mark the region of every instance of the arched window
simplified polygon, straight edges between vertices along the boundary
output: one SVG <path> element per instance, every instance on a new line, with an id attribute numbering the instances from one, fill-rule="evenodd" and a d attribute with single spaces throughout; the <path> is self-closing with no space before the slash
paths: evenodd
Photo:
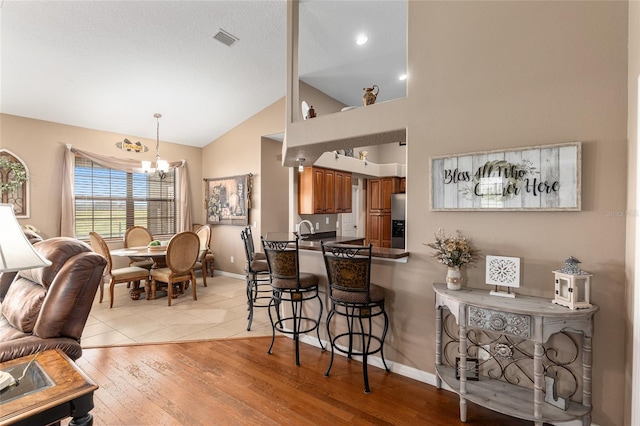
<path id="1" fill-rule="evenodd" d="M 0 202 L 13 205 L 16 217 L 21 218 L 29 218 L 29 213 L 28 182 L 29 172 L 26 163 L 13 153 L 6 149 L 0 149 Z"/>

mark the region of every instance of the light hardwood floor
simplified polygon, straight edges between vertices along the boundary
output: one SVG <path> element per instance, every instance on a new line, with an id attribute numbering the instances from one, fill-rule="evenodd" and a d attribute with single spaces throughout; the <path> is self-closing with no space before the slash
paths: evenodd
<path id="1" fill-rule="evenodd" d="M 372 394 L 364 395 L 361 363 L 337 356 L 330 377 L 324 377 L 331 353 L 309 345 L 302 344 L 301 366 L 295 367 L 293 340 L 278 336 L 272 355 L 266 353 L 271 337 L 271 326 L 265 309 L 256 309 L 252 331 L 247 331 L 245 281 L 221 276 L 209 279 L 205 289 L 198 278 L 198 300 L 193 302 L 190 290 L 177 298 L 168 308 L 165 296 L 153 301 L 130 299 L 125 285 L 117 286 L 114 306 L 111 310 L 107 299 L 102 304 L 96 299 L 82 339 L 83 355 L 76 363 L 101 387 L 95 392 L 94 425 L 435 425 L 465 425 L 517 426 L 530 424 L 469 404 L 468 423 L 459 422 L 459 403 L 456 394 L 374 367 L 369 368 Z"/>
<path id="2" fill-rule="evenodd" d="M 276 340 L 272 355 L 266 354 L 271 337 L 250 337 L 164 344 L 119 346 L 87 349 L 77 363 L 100 387 L 95 394 L 94 425 L 423 425 L 444 426 L 459 425 L 524 426 L 532 423 L 513 419 L 469 403 L 467 423 L 460 423 L 458 416 L 459 401 L 455 394 L 405 377 L 376 368 L 370 368 L 371 393 L 367 395 L 363 391 L 361 363 L 337 355 L 330 377 L 323 376 L 331 353 L 306 344 L 301 345 L 301 366 L 295 367 L 293 340 L 280 336 Z"/>

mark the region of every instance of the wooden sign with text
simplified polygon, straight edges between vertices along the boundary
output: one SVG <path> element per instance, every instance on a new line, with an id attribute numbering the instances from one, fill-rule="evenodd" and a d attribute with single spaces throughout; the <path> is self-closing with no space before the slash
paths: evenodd
<path id="1" fill-rule="evenodd" d="M 431 210 L 437 211 L 458 210 L 487 210 L 510 211 L 533 210 L 562 211 L 579 211 L 581 207 L 581 142 L 572 142 L 563 144 L 539 146 L 507 150 L 481 152 L 431 158 Z"/>

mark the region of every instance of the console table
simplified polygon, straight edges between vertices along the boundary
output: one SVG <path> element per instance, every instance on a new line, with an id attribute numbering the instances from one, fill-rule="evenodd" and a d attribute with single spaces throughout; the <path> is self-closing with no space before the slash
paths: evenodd
<path id="1" fill-rule="evenodd" d="M 445 284 L 433 284 L 436 298 L 436 385 L 440 389 L 443 381 L 460 396 L 460 420 L 466 422 L 467 400 L 498 412 L 534 422 L 536 426 L 542 426 L 544 422 L 559 422 L 581 419 L 584 426 L 591 424 L 591 343 L 593 331 L 593 316 L 598 309 L 595 305 L 583 309 L 573 310 L 553 303 L 548 299 L 518 295 L 514 300 L 490 295 L 488 291 L 466 288 L 456 291 L 448 290 Z M 467 380 L 467 358 L 468 330 L 483 330 L 533 342 L 533 389 L 480 375 L 477 381 Z M 553 334 L 566 331 L 582 333 L 582 403 L 568 401 L 568 408 L 564 410 L 546 402 L 543 390 L 545 384 L 543 358 L 545 351 L 544 345 Z M 443 364 L 442 350 L 443 310 L 445 306 L 455 318 L 459 334 L 459 379 L 456 378 L 456 368 Z"/>

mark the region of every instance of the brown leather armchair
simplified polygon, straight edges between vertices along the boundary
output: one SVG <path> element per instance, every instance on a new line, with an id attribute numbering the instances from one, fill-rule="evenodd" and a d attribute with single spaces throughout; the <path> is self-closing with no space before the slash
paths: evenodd
<path id="1" fill-rule="evenodd" d="M 20 271 L 9 284 L 9 275 L 3 273 L 0 279 L 0 362 L 32 354 L 49 349 L 58 348 L 65 352 L 73 360 L 78 359 L 82 354 L 80 339 L 106 264 L 104 257 L 92 251 L 89 245 L 73 238 L 57 237 L 34 243 L 34 248 L 52 263 L 49 267 Z"/>

